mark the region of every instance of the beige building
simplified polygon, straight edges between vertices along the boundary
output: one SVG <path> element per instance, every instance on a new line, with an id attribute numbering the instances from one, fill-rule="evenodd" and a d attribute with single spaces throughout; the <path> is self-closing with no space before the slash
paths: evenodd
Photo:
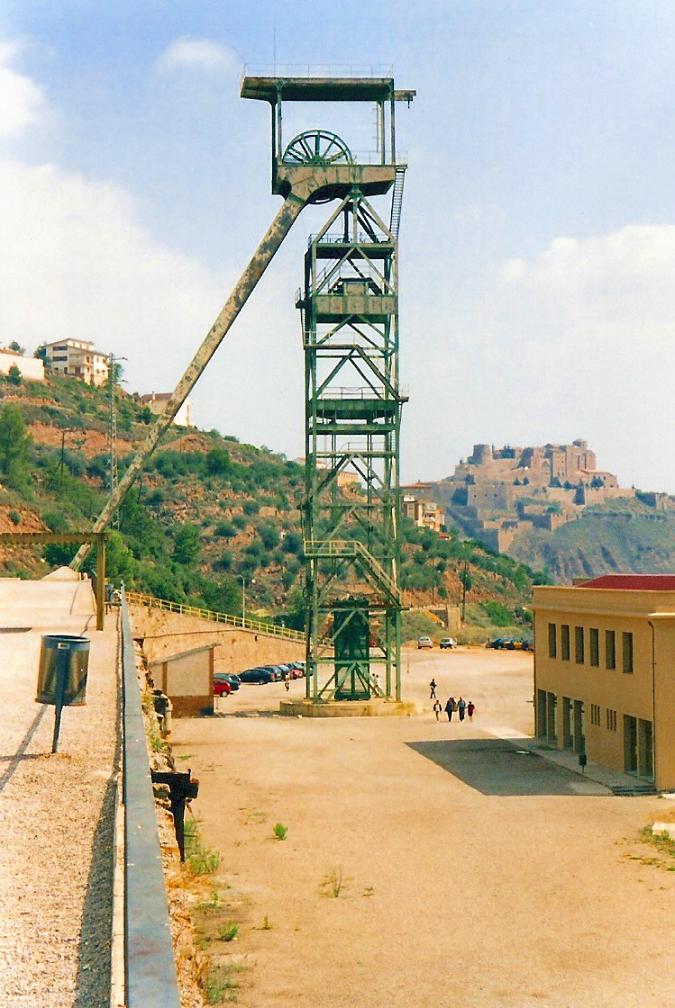
<path id="1" fill-rule="evenodd" d="M 140 395 L 140 402 L 147 407 L 156 415 L 164 413 L 167 404 L 173 393 L 153 393 Z M 189 427 L 193 426 L 191 401 L 187 398 L 179 409 L 174 418 L 173 423 L 179 426 Z"/>
<path id="2" fill-rule="evenodd" d="M 20 353 L 7 348 L 0 348 L 0 374 L 7 375 L 12 367 L 17 367 L 24 379 L 35 381 L 44 381 L 44 366 L 42 360 L 35 358 L 26 358 Z"/>
<path id="3" fill-rule="evenodd" d="M 69 339 L 65 339 L 48 344 L 44 344 L 46 363 L 53 372 L 78 378 L 88 384 L 96 386 L 103 386 L 108 382 L 109 370 L 109 359 L 108 355 L 94 349 L 92 341 Z"/>
<path id="4" fill-rule="evenodd" d="M 193 649 L 161 658 L 149 663 L 148 671 L 155 688 L 159 689 L 171 700 L 174 717 L 192 717 L 213 712 L 214 649 L 217 645 L 210 643 Z"/>
<path id="5" fill-rule="evenodd" d="M 441 507 L 431 500 L 418 498 L 409 494 L 403 494 L 401 501 L 401 515 L 412 520 L 418 527 L 427 528 L 439 533 L 444 523 L 444 511 Z"/>
<path id="6" fill-rule="evenodd" d="M 588 760 L 654 783 L 658 790 L 675 789 L 675 575 L 606 575 L 573 587 L 534 587 L 535 666 L 534 693 L 536 734 L 558 748 L 587 754 Z"/>

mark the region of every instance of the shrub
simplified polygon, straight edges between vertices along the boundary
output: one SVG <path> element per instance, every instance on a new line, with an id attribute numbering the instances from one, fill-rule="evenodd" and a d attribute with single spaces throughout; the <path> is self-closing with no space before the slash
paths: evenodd
<path id="1" fill-rule="evenodd" d="M 9 518 L 11 522 L 15 525 L 19 525 L 21 522 L 21 516 L 17 511 L 13 510 L 9 512 Z"/>
<path id="2" fill-rule="evenodd" d="M 214 535 L 221 538 L 232 538 L 237 535 L 237 530 L 232 521 L 222 521 L 214 528 Z"/>

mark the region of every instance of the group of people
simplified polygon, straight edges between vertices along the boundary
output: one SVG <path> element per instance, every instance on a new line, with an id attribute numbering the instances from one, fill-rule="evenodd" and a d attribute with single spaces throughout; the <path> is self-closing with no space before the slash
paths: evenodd
<path id="1" fill-rule="evenodd" d="M 450 696 L 443 708 L 437 697 L 436 692 L 437 684 L 433 678 L 430 683 L 430 699 L 434 699 L 433 709 L 437 722 L 443 709 L 445 711 L 450 723 L 455 712 L 456 712 L 460 721 L 464 720 L 466 715 L 471 722 L 476 709 L 473 701 L 465 701 L 461 695 L 457 701 L 454 697 Z"/>

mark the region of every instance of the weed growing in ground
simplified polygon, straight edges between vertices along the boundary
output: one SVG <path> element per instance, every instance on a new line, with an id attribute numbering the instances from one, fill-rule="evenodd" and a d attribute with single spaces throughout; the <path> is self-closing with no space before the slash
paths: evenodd
<path id="1" fill-rule="evenodd" d="M 192 873 L 196 875 L 212 874 L 218 869 L 220 862 L 220 855 L 216 850 L 207 848 L 203 845 L 199 831 L 198 819 L 186 819 L 184 827 L 186 861 Z"/>
<path id="2" fill-rule="evenodd" d="M 646 826 L 639 832 L 642 840 L 656 848 L 659 853 L 670 859 L 675 859 L 675 839 L 666 831 L 655 833 L 652 830 L 651 826 Z M 671 864 L 665 864 L 650 859 L 650 863 L 660 864 L 670 871 L 675 871 L 675 863 Z"/>
<path id="3" fill-rule="evenodd" d="M 268 916 L 265 915 L 262 922 L 260 930 L 271 930 L 273 926 Z"/>
<path id="4" fill-rule="evenodd" d="M 279 822 L 274 825 L 273 829 L 273 833 L 276 839 L 281 840 L 285 840 L 287 836 L 288 832 L 288 827 Z"/>
<path id="5" fill-rule="evenodd" d="M 212 874 L 218 869 L 220 862 L 220 854 L 215 850 L 207 848 L 201 848 L 194 852 L 187 860 L 189 866 L 192 873 L 196 875 Z"/>
<path id="6" fill-rule="evenodd" d="M 241 967 L 236 964 L 221 964 L 210 969 L 206 975 L 203 982 L 204 993 L 207 1004 L 214 1005 L 236 1002 L 238 985 L 234 977 Z"/>
<path id="7" fill-rule="evenodd" d="M 343 868 L 340 864 L 331 867 L 326 877 L 321 884 L 325 894 L 335 898 L 339 897 L 344 885 L 344 879 Z"/>
<path id="8" fill-rule="evenodd" d="M 225 942 L 231 942 L 238 936 L 239 925 L 233 922 L 229 922 L 219 931 L 218 936 L 219 940 Z"/>

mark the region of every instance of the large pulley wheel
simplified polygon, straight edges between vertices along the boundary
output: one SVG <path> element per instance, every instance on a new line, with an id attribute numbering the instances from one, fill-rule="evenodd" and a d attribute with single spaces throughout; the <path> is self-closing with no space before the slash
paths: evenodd
<path id="1" fill-rule="evenodd" d="M 353 160 L 351 153 L 345 143 L 334 133 L 323 130 L 310 130 L 300 134 L 290 141 L 282 157 L 283 164 L 299 164 L 320 165 L 324 166 L 343 163 L 352 164 Z"/>

